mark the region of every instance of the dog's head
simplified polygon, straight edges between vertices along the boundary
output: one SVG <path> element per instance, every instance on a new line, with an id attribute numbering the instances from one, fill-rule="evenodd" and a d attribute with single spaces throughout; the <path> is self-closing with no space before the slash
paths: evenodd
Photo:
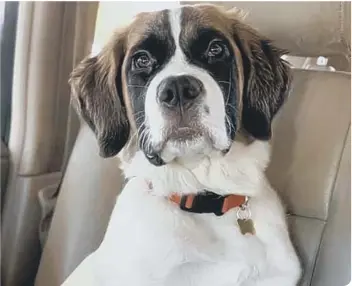
<path id="1" fill-rule="evenodd" d="M 70 81 L 77 108 L 82 117 L 94 131 L 98 139 L 102 157 L 114 156 L 124 147 L 129 140 L 134 140 L 152 164 L 159 165 L 180 157 L 204 154 L 217 150 L 225 154 L 239 133 L 244 134 L 249 138 L 267 140 L 271 138 L 271 121 L 287 96 L 290 85 L 290 68 L 281 57 L 285 52 L 273 46 L 270 41 L 242 22 L 236 10 L 227 11 L 212 5 L 185 6 L 175 10 L 167 10 L 139 14 L 129 26 L 117 32 L 99 55 L 85 59 L 74 70 Z"/>

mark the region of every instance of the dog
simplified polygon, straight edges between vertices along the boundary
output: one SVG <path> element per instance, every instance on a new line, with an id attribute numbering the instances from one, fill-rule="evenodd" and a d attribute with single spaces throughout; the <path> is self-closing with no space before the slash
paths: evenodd
<path id="1" fill-rule="evenodd" d="M 281 58 L 285 51 L 276 47 L 271 41 L 243 22 L 241 10 L 233 9 L 229 10 L 209 4 L 198 4 L 173 9 L 138 14 L 130 25 L 117 31 L 98 55 L 86 58 L 73 70 L 70 81 L 74 104 L 83 119 L 96 135 L 102 157 L 118 156 L 127 182 L 116 203 L 104 238 L 98 249 L 87 257 L 61 285 L 67 286 L 88 285 L 169 286 L 297 286 L 301 273 L 300 262 L 290 239 L 284 209 L 277 194 L 271 187 L 264 172 L 270 159 L 271 122 L 289 95 L 291 83 L 290 65 Z"/>

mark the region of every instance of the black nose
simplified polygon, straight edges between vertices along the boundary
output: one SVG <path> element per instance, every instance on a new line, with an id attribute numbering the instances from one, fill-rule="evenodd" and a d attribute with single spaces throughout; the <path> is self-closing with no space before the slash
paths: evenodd
<path id="1" fill-rule="evenodd" d="M 203 93 L 203 85 L 201 81 L 194 77 L 186 75 L 176 76 L 169 77 L 165 79 L 160 83 L 157 91 L 157 95 L 159 103 L 164 106 L 169 108 L 173 108 L 177 106 L 184 106 L 191 103 Z"/>

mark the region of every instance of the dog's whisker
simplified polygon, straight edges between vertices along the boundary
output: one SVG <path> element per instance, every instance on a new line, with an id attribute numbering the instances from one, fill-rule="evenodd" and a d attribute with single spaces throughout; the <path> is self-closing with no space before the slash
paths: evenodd
<path id="1" fill-rule="evenodd" d="M 140 85 L 127 85 L 128 87 L 132 87 L 143 88 L 147 88 L 147 87 L 145 84 L 144 86 Z"/>
<path id="2" fill-rule="evenodd" d="M 144 111 L 140 111 L 132 113 L 136 116 L 136 115 L 144 113 Z"/>
<path id="3" fill-rule="evenodd" d="M 147 133 L 145 128 L 143 131 L 143 135 L 141 141 L 141 145 L 144 147 L 146 147 Z"/>
<path id="4" fill-rule="evenodd" d="M 147 145 L 146 147 L 146 142 L 147 144 L 149 140 L 148 139 L 148 134 L 149 134 L 148 129 L 145 125 L 145 122 L 143 122 L 143 123 L 138 130 L 138 132 L 142 133 L 140 135 L 140 144 L 142 148 L 148 147 Z M 142 130 L 142 131 L 139 130 L 143 129 Z"/>
<path id="5" fill-rule="evenodd" d="M 135 118 L 137 125 L 140 120 L 142 121 L 142 124 L 144 124 L 143 115 L 139 116 L 135 117 Z"/>
<path id="6" fill-rule="evenodd" d="M 225 83 L 231 85 L 231 82 L 225 81 L 217 81 L 220 83 Z"/>

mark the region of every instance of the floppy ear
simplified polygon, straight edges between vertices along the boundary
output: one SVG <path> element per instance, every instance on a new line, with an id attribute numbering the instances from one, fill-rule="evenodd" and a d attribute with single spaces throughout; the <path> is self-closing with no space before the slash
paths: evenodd
<path id="1" fill-rule="evenodd" d="M 234 26 L 234 38 L 237 46 L 241 52 L 243 65 L 244 81 L 242 115 L 241 119 L 243 128 L 256 139 L 267 140 L 271 138 L 271 124 L 273 118 L 280 108 L 289 94 L 291 82 L 291 70 L 288 63 L 280 57 L 288 52 L 274 46 L 271 41 L 262 36 L 256 31 L 243 23 L 237 22 Z"/>
<path id="2" fill-rule="evenodd" d="M 100 149 L 100 155 L 103 157 L 110 157 L 116 155 L 125 145 L 129 137 L 130 128 L 123 100 L 121 80 L 121 70 L 124 54 L 124 34 L 118 34 L 114 41 L 107 45 L 99 55 L 84 59 L 73 71 L 69 82 L 72 90 L 72 100 L 75 107 L 80 116 L 84 119 L 96 135 Z"/>

